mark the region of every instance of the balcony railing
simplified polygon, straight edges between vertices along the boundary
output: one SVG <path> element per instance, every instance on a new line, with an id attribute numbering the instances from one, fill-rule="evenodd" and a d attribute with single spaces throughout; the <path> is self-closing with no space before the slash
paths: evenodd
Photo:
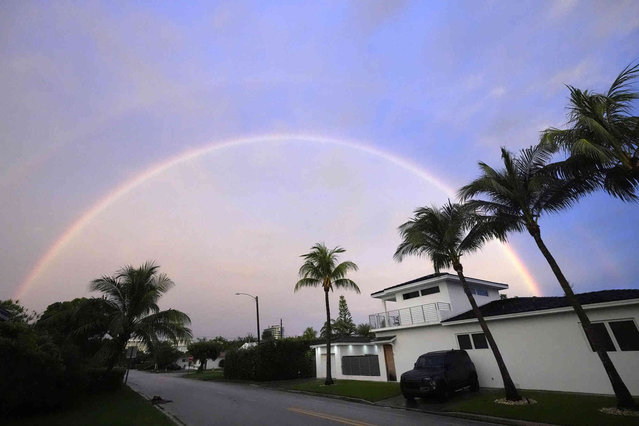
<path id="1" fill-rule="evenodd" d="M 439 323 L 443 319 L 442 312 L 451 310 L 450 304 L 445 302 L 435 302 L 416 306 L 369 315 L 369 322 L 372 329 L 378 329 L 392 327 L 420 324 Z"/>

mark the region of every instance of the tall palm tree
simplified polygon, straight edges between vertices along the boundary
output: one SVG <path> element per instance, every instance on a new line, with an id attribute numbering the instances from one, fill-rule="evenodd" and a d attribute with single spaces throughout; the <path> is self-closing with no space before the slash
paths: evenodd
<path id="1" fill-rule="evenodd" d="M 639 187 L 639 116 L 631 116 L 632 104 L 639 96 L 639 92 L 632 90 L 631 83 L 639 74 L 639 63 L 633 66 L 627 66 L 617 77 L 607 92 L 603 94 L 568 86 L 570 93 L 568 123 L 570 127 L 566 129 L 548 128 L 542 132 L 541 142 L 550 146 L 560 148 L 574 158 L 579 158 L 578 168 L 566 171 L 583 174 L 588 173 L 591 179 L 598 179 L 603 188 L 612 195 L 626 201 L 638 199 L 636 192 Z"/>
<path id="2" fill-rule="evenodd" d="M 120 356 L 130 338 L 139 338 L 149 348 L 155 347 L 161 340 L 168 339 L 174 341 L 189 339 L 193 336 L 188 326 L 191 321 L 185 313 L 172 309 L 161 311 L 157 303 L 161 296 L 175 285 L 165 274 L 158 272 L 159 267 L 152 262 L 148 262 L 138 268 L 126 266 L 121 269 L 113 276 L 104 276 L 91 282 L 90 291 L 99 291 L 103 293 L 102 301 L 108 313 L 109 319 L 108 333 L 112 337 L 111 344 L 111 350 L 107 360 L 107 369 L 112 369 Z"/>
<path id="3" fill-rule="evenodd" d="M 482 173 L 480 177 L 459 190 L 460 198 L 469 204 L 492 216 L 501 229 L 520 232 L 525 229 L 532 237 L 553 271 L 568 301 L 573 308 L 586 334 L 595 348 L 609 378 L 617 399 L 617 405 L 624 408 L 635 407 L 632 397 L 605 350 L 585 311 L 576 297 L 568 281 L 543 240 L 538 220 L 542 214 L 556 212 L 568 208 L 584 194 L 596 189 L 592 181 L 575 178 L 559 177 L 553 170 L 545 167 L 553 152 L 546 146 L 542 144 L 522 150 L 519 156 L 514 157 L 510 152 L 502 148 L 503 169 L 495 170 L 484 163 L 479 163 Z M 480 195 L 482 199 L 472 199 Z"/>
<path id="4" fill-rule="evenodd" d="M 337 255 L 346 251 L 338 246 L 330 250 L 322 243 L 317 243 L 312 247 L 310 252 L 300 256 L 305 260 L 299 271 L 300 280 L 296 284 L 294 290 L 296 292 L 300 289 L 306 287 L 322 287 L 325 297 L 326 319 L 326 326 L 327 330 L 326 337 L 326 376 L 325 385 L 332 385 L 333 381 L 331 371 L 331 324 L 329 300 L 328 292 L 337 289 L 354 290 L 357 294 L 361 293 L 358 287 L 351 279 L 345 278 L 349 271 L 358 271 L 357 265 L 351 261 L 347 261 L 337 264 Z"/>
<path id="5" fill-rule="evenodd" d="M 462 255 L 476 251 L 487 241 L 493 238 L 503 238 L 503 233 L 498 232 L 498 227 L 491 223 L 490 218 L 481 217 L 469 206 L 458 204 L 449 202 L 441 208 L 435 207 L 424 207 L 416 210 L 413 218 L 399 227 L 402 240 L 395 253 L 394 258 L 401 262 L 406 255 L 428 256 L 433 263 L 434 268 L 437 273 L 443 268 L 453 267 L 461 281 L 463 289 L 493 353 L 502 377 L 506 394 L 508 400 L 516 401 L 521 399 L 490 330 L 471 292 L 463 272 L 461 260 Z"/>

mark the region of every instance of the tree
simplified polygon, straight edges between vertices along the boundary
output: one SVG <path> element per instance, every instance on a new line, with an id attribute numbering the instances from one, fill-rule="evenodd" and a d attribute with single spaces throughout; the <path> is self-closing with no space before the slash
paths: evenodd
<path id="1" fill-rule="evenodd" d="M 72 352 L 76 352 L 83 360 L 88 360 L 96 355 L 102 346 L 109 329 L 109 312 L 101 299 L 76 298 L 71 301 L 56 302 L 49 305 L 39 318 L 35 325 L 36 330 L 48 334 L 61 349 L 64 355 L 68 356 Z"/>
<path id="2" fill-rule="evenodd" d="M 618 76 L 612 84 L 607 93 L 597 93 L 568 86 L 570 93 L 568 129 L 548 128 L 542 132 L 541 143 L 553 148 L 559 148 L 568 153 L 573 161 L 572 167 L 564 168 L 566 174 L 584 175 L 596 182 L 612 195 L 625 201 L 638 200 L 636 192 L 639 187 L 639 116 L 631 116 L 632 102 L 639 98 L 639 92 L 631 91 L 631 83 L 639 74 L 639 63 L 633 66 L 627 66 Z"/>
<path id="3" fill-rule="evenodd" d="M 338 317 L 331 326 L 335 329 L 335 334 L 340 337 L 349 336 L 355 333 L 355 325 L 354 323 L 346 301 L 344 296 L 342 294 L 339 299 L 338 312 Z"/>
<path id="4" fill-rule="evenodd" d="M 35 311 L 31 311 L 20 304 L 19 300 L 8 299 L 6 300 L 0 301 L 0 309 L 4 310 L 8 316 L 8 321 L 21 323 L 26 324 L 31 324 L 38 320 L 38 315 Z"/>
<path id="5" fill-rule="evenodd" d="M 441 208 L 435 207 L 425 207 L 417 209 L 413 218 L 399 227 L 402 240 L 395 253 L 395 259 L 401 262 L 406 255 L 428 256 L 433 263 L 435 271 L 439 273 L 440 269 L 452 266 L 461 281 L 463 289 L 493 353 L 502 377 L 507 400 L 516 401 L 521 399 L 490 330 L 471 292 L 464 275 L 461 260 L 462 255 L 476 251 L 487 241 L 493 238 L 503 238 L 503 234 L 496 231 L 496 227 L 491 226 L 491 221 L 478 215 L 472 208 L 459 204 L 454 204 L 449 202 Z"/>
<path id="6" fill-rule="evenodd" d="M 582 327 L 595 348 L 609 378 L 617 399 L 617 403 L 620 408 L 634 408 L 635 403 L 604 348 L 599 342 L 600 338 L 592 327 L 589 319 L 574 293 L 568 281 L 541 236 L 541 229 L 538 222 L 541 215 L 560 211 L 573 205 L 582 195 L 595 189 L 593 182 L 576 177 L 558 176 L 553 170 L 546 167 L 552 152 L 548 146 L 542 144 L 521 151 L 519 156 L 513 157 L 510 152 L 502 148 L 503 169 L 495 170 L 484 163 L 479 163 L 482 173 L 481 177 L 461 188 L 459 193 L 462 200 L 469 200 L 468 203 L 493 217 L 493 224 L 504 230 L 521 232 L 527 229 L 550 266 L 565 295 L 578 317 Z"/>
<path id="7" fill-rule="evenodd" d="M 305 260 L 299 271 L 300 280 L 296 284 L 294 290 L 296 292 L 302 288 L 307 287 L 320 287 L 324 290 L 325 300 L 327 334 L 326 341 L 326 376 L 325 385 L 333 385 L 331 369 L 330 344 L 331 324 L 329 298 L 328 293 L 334 289 L 354 290 L 357 294 L 361 292 L 355 282 L 345 276 L 351 271 L 357 271 L 357 265 L 351 261 L 347 261 L 337 264 L 337 256 L 346 250 L 338 246 L 330 250 L 322 243 L 317 243 L 312 247 L 310 252 L 300 256 Z"/>
<path id="8" fill-rule="evenodd" d="M 156 369 L 165 369 L 170 365 L 176 362 L 176 360 L 184 355 L 181 351 L 178 350 L 172 342 L 168 341 L 157 341 L 150 349 L 150 354 L 153 360 Z"/>
<path id="9" fill-rule="evenodd" d="M 304 331 L 301 337 L 302 339 L 307 340 L 315 340 L 317 337 L 317 331 L 315 330 L 311 327 L 307 327 Z"/>
<path id="10" fill-rule="evenodd" d="M 190 343 L 187 347 L 188 352 L 196 359 L 200 361 L 200 366 L 198 371 L 202 371 L 206 370 L 208 359 L 215 360 L 219 355 L 222 348 L 220 342 L 216 340 L 197 339 L 198 341 Z"/>
<path id="11" fill-rule="evenodd" d="M 366 323 L 363 323 L 356 326 L 355 334 L 356 334 L 360 336 L 374 338 L 375 334 L 371 332 L 371 328 L 370 324 Z"/>
<path id="12" fill-rule="evenodd" d="M 191 339 L 192 335 L 188 327 L 190 320 L 186 314 L 180 311 L 172 309 L 161 311 L 157 303 L 162 295 L 175 285 L 166 275 L 158 272 L 159 267 L 150 261 L 138 268 L 126 265 L 113 276 L 104 276 L 93 281 L 90 285 L 91 291 L 99 291 L 103 293 L 101 300 L 108 314 L 109 320 L 108 334 L 112 337 L 107 363 L 107 369 L 111 370 L 121 355 L 127 343 L 130 338 L 139 338 L 147 347 L 152 348 L 165 338 L 174 342 Z"/>

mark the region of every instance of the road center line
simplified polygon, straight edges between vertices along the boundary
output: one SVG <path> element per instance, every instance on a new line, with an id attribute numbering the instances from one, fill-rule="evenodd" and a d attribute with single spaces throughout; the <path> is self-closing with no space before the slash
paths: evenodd
<path id="1" fill-rule="evenodd" d="M 344 418 L 323 413 L 316 412 L 294 407 L 288 407 L 287 410 L 301 414 L 317 417 L 336 422 L 350 425 L 355 426 L 374 426 L 374 425 L 356 420 Z"/>

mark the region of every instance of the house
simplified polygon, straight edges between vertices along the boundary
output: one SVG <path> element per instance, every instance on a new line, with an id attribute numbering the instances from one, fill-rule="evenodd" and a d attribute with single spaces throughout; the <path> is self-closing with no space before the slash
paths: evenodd
<path id="1" fill-rule="evenodd" d="M 440 273 L 430 275 L 389 287 L 373 293 L 372 297 L 382 301 L 383 312 L 370 315 L 369 320 L 376 338 L 365 342 L 335 342 L 331 352 L 333 377 L 389 381 L 397 380 L 403 372 L 410 370 L 418 356 L 427 352 L 446 349 L 466 349 L 477 368 L 480 386 L 496 388 L 503 386 L 497 365 L 456 275 Z M 612 387 L 597 355 L 593 350 L 572 308 L 564 297 L 528 297 L 502 298 L 498 291 L 507 289 L 508 285 L 472 278 L 466 279 L 497 343 L 517 388 L 612 394 Z M 632 394 L 639 395 L 639 290 L 604 290 L 576 295 L 605 341 L 612 361 Z M 318 377 L 325 376 L 326 351 L 322 345 L 315 345 Z M 355 362 L 357 375 L 351 375 Z M 378 368 L 370 368 L 376 361 Z"/>
<path id="2" fill-rule="evenodd" d="M 191 370 L 195 370 L 199 369 L 200 365 L 200 360 L 194 360 L 192 356 L 186 353 L 185 355 L 177 359 L 176 364 L 180 366 L 183 369 Z M 221 352 L 219 356 L 215 360 L 207 359 L 206 369 L 209 370 L 214 369 L 223 368 L 223 362 L 225 358 L 225 352 Z"/>

